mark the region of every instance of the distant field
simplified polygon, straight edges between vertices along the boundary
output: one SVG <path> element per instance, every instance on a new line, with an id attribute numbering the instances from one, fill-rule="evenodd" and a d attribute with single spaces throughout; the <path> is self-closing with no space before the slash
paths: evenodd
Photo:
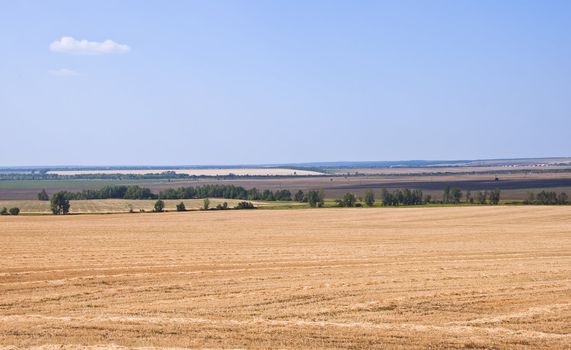
<path id="1" fill-rule="evenodd" d="M 136 200 L 114 199 L 105 199 L 103 200 L 76 200 L 70 201 L 71 207 L 71 213 L 107 213 L 128 212 L 131 208 L 137 212 L 142 209 L 146 211 L 152 211 L 156 200 Z M 19 207 L 22 213 L 50 213 L 50 203 L 46 201 L 32 200 L 0 200 L 0 208 L 7 207 L 5 208 Z M 203 199 L 187 199 L 183 200 L 165 200 L 165 210 L 176 210 L 176 205 L 183 201 L 187 209 L 200 209 L 203 205 Z M 291 202 L 274 202 L 252 201 L 253 204 L 260 207 L 285 205 L 290 206 L 298 206 L 303 203 Z M 234 207 L 241 200 L 225 199 L 219 199 L 211 198 L 209 207 L 213 208 L 217 205 L 227 201 L 229 208 Z"/>
<path id="2" fill-rule="evenodd" d="M 110 215 L 0 217 L 0 346 L 60 348 L 91 346 L 99 348 L 142 347 L 239 348 L 269 349 L 290 348 L 522 349 L 564 349 L 571 345 L 571 207 L 466 207 L 462 208 L 265 210 L 170 213 L 151 215 L 114 214 Z"/>
<path id="3" fill-rule="evenodd" d="M 0 189 L 14 189 L 27 190 L 56 189 L 58 190 L 64 188 L 100 188 L 105 186 L 121 184 L 126 185 L 142 185 L 150 183 L 150 180 L 122 180 L 114 179 L 106 180 L 100 179 L 64 179 L 60 180 L 0 180 Z M 168 180 L 152 180 L 152 182 L 168 182 Z"/>
<path id="4" fill-rule="evenodd" d="M 191 181 L 181 181 L 174 179 L 170 180 L 166 179 L 148 180 L 127 180 L 111 179 L 107 180 L 97 179 L 64 179 L 62 180 L 0 180 L 0 200 L 25 199 L 37 199 L 37 193 L 44 189 L 50 194 L 60 191 L 64 191 L 77 192 L 86 189 L 99 189 L 105 186 L 122 185 L 136 185 L 144 187 L 176 187 L 184 185 L 189 185 L 196 186 L 202 183 L 197 180 Z"/>
<path id="5" fill-rule="evenodd" d="M 499 181 L 495 181 L 495 175 L 478 173 L 426 175 L 418 174 L 404 175 L 328 176 L 245 178 L 214 178 L 142 180 L 25 180 L 18 181 L 10 180 L 0 180 L 0 200 L 17 199 L 36 199 L 39 191 L 44 187 L 49 194 L 62 190 L 73 191 L 80 191 L 84 189 L 96 189 L 108 185 L 137 185 L 150 188 L 154 193 L 167 188 L 174 188 L 182 186 L 199 186 L 209 184 L 235 185 L 247 188 L 269 189 L 273 190 L 286 189 L 294 192 L 300 189 L 305 191 L 313 189 L 323 189 L 328 198 L 340 198 L 345 192 L 352 192 L 358 195 L 362 195 L 370 189 L 378 193 L 384 188 L 390 189 L 403 188 L 420 189 L 436 198 L 440 198 L 442 191 L 447 185 L 473 191 L 488 190 L 498 188 L 502 189 L 502 198 L 510 200 L 521 200 L 526 198 L 528 191 L 541 191 L 542 189 L 566 192 L 571 195 L 571 172 L 560 173 L 502 174 L 498 175 Z"/>
<path id="6" fill-rule="evenodd" d="M 301 170 L 282 168 L 221 168 L 217 169 L 146 169 L 124 170 L 71 170 L 51 171 L 47 172 L 50 174 L 65 175 L 107 174 L 134 174 L 138 175 L 151 174 L 158 174 L 169 171 L 179 174 L 186 174 L 192 176 L 227 176 L 231 174 L 238 176 L 293 176 L 297 175 L 301 176 L 320 175 L 323 173 L 306 170 Z"/>
<path id="7" fill-rule="evenodd" d="M 459 166 L 455 167 L 447 167 L 437 166 L 429 167 L 413 167 L 409 168 L 405 167 L 383 168 L 343 168 L 329 169 L 330 173 L 343 175 L 348 173 L 353 175 L 356 173 L 360 174 L 381 175 L 401 175 L 405 174 L 410 175 L 419 174 L 417 175 L 428 174 L 437 174 L 456 173 L 460 174 L 477 173 L 490 173 L 497 172 L 502 173 L 511 171 L 515 172 L 528 171 L 533 172 L 550 171 L 571 172 L 571 166 L 503 166 L 469 167 L 463 167 Z"/>

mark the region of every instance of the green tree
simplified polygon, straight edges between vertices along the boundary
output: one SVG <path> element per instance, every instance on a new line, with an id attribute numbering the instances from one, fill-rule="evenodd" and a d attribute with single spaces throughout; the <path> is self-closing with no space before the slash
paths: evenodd
<path id="1" fill-rule="evenodd" d="M 210 200 L 207 198 L 205 198 L 203 202 L 203 210 L 208 210 L 210 205 Z"/>
<path id="2" fill-rule="evenodd" d="M 66 192 L 65 191 L 61 191 L 52 195 L 50 202 L 51 210 L 54 215 L 65 215 L 69 213 L 70 207 L 70 203 L 66 196 Z"/>
<path id="3" fill-rule="evenodd" d="M 372 190 L 370 190 L 366 192 L 364 196 L 364 201 L 367 206 L 371 207 L 374 205 L 375 201 L 375 199 L 374 194 Z"/>
<path id="4" fill-rule="evenodd" d="M 495 205 L 499 204 L 500 200 L 501 193 L 499 189 L 495 189 L 489 193 L 489 200 L 491 204 Z"/>
<path id="5" fill-rule="evenodd" d="M 41 189 L 43 190 L 39 193 L 38 194 L 38 200 L 43 201 L 49 201 L 49 197 L 45 189 Z"/>
<path id="6" fill-rule="evenodd" d="M 16 216 L 19 215 L 20 211 L 20 209 L 16 207 L 12 207 L 14 208 L 10 208 L 9 211 L 10 215 Z"/>
<path id="7" fill-rule="evenodd" d="M 451 199 L 451 191 L 450 186 L 446 186 L 443 193 L 443 203 L 449 203 Z"/>
<path id="8" fill-rule="evenodd" d="M 343 198 L 343 206 L 346 207 L 354 207 L 356 202 L 356 198 L 354 194 L 350 193 L 346 193 Z"/>
<path id="9" fill-rule="evenodd" d="M 534 204 L 536 200 L 535 195 L 536 194 L 532 191 L 528 191 L 530 192 L 527 192 L 527 198 L 524 202 L 524 204 Z"/>
<path id="10" fill-rule="evenodd" d="M 324 196 L 323 191 L 311 190 L 309 192 L 308 190 L 306 197 L 308 202 L 310 206 L 311 207 L 315 208 L 316 207 L 322 207 L 324 203 Z"/>
<path id="11" fill-rule="evenodd" d="M 542 190 L 544 191 L 539 192 L 536 197 L 536 202 L 537 204 L 548 205 L 553 205 L 558 204 L 558 200 L 556 192 L 552 191 L 548 191 Z"/>
<path id="12" fill-rule="evenodd" d="M 165 205 L 164 201 L 159 199 L 159 200 L 156 201 L 154 205 L 154 212 L 163 212 L 164 210 Z"/>
<path id="13" fill-rule="evenodd" d="M 181 202 L 180 203 L 176 205 L 176 210 L 179 211 L 186 211 L 185 203 Z"/>
<path id="14" fill-rule="evenodd" d="M 430 195 L 426 195 L 424 198 L 424 203 L 428 203 L 427 204 L 431 203 L 432 200 L 432 196 Z"/>
<path id="15" fill-rule="evenodd" d="M 460 203 L 462 197 L 462 193 L 460 189 L 458 188 L 453 188 L 450 194 L 452 203 L 456 204 Z"/>
<path id="16" fill-rule="evenodd" d="M 301 190 L 299 190 L 294 196 L 294 200 L 298 202 L 304 202 L 305 200 L 305 196 L 303 191 Z"/>
<path id="17" fill-rule="evenodd" d="M 470 190 L 467 190 L 466 193 L 465 198 L 466 196 L 466 203 L 472 203 L 470 204 L 474 203 L 474 199 L 472 195 Z"/>
<path id="18" fill-rule="evenodd" d="M 484 192 L 479 191 L 477 195 L 477 200 L 479 204 L 486 204 L 488 195 L 488 191 Z"/>

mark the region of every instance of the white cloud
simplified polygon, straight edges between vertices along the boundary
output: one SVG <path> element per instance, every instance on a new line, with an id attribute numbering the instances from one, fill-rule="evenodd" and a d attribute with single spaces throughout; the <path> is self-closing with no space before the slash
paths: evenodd
<path id="1" fill-rule="evenodd" d="M 130 51 L 130 47 L 126 45 L 117 43 L 112 40 L 106 40 L 102 42 L 98 42 L 85 40 L 78 40 L 71 37 L 62 37 L 62 38 L 51 43 L 49 47 L 52 52 L 76 54 L 95 55 L 118 53 L 125 53 Z"/>
<path id="2" fill-rule="evenodd" d="M 73 70 L 65 68 L 60 68 L 62 69 L 52 70 L 48 71 L 49 74 L 53 76 L 64 77 L 69 77 L 81 75 L 79 73 Z"/>

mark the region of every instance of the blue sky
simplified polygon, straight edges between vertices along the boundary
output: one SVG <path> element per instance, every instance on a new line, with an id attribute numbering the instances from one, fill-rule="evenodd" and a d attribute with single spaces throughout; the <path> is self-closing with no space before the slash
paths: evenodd
<path id="1" fill-rule="evenodd" d="M 15 1 L 0 1 L 0 103 L 1 165 L 47 165 L 228 164 L 355 160 L 453 159 L 561 156 L 571 155 L 571 1 L 190 1 Z"/>

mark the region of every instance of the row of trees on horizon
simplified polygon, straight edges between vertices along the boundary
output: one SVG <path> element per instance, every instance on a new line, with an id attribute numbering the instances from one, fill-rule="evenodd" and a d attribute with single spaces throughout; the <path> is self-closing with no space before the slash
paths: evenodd
<path id="1" fill-rule="evenodd" d="M 248 190 L 240 186 L 228 185 L 208 185 L 197 187 L 182 187 L 160 191 L 158 195 L 152 193 L 150 189 L 137 186 L 107 186 L 97 190 L 86 190 L 79 192 L 59 191 L 50 198 L 46 191 L 42 190 L 38 195 L 38 200 L 51 200 L 51 209 L 54 214 L 65 214 L 69 212 L 70 200 L 85 199 L 108 199 L 112 198 L 125 199 L 158 199 L 158 203 L 164 204 L 163 200 L 170 199 L 205 199 L 205 209 L 209 209 L 206 201 L 210 198 L 240 199 L 244 201 L 235 209 L 248 209 L 252 207 L 251 200 L 275 201 L 290 201 L 303 202 L 314 208 L 323 207 L 325 203 L 324 190 L 297 191 L 293 196 L 289 190 L 261 190 L 254 188 Z M 399 189 L 390 191 L 386 189 L 381 190 L 379 199 L 382 206 L 407 206 L 431 204 L 485 204 L 496 205 L 500 203 L 501 191 L 497 189 L 486 191 L 471 192 L 448 186 L 443 190 L 442 199 L 434 200 L 431 195 L 424 195 L 421 189 Z M 568 195 L 563 192 L 558 194 L 554 192 L 542 191 L 537 194 L 531 192 L 524 204 L 540 204 L 544 205 L 569 204 Z M 340 199 L 334 200 L 338 207 L 376 206 L 377 200 L 375 193 L 370 189 L 361 198 L 352 193 L 347 193 Z M 180 211 L 186 210 L 182 201 L 176 208 Z M 223 204 L 215 209 L 228 209 Z"/>

